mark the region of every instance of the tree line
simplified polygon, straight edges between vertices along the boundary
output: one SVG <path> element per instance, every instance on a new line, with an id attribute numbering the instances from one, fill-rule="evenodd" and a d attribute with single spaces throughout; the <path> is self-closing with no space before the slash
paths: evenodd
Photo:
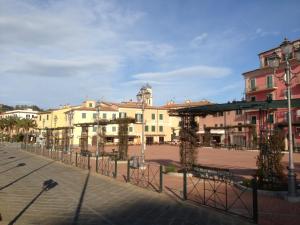
<path id="1" fill-rule="evenodd" d="M 23 141 L 28 142 L 28 141 L 30 130 L 36 127 L 36 124 L 34 120 L 30 119 L 23 118 L 23 119 L 16 117 L 9 117 L 5 118 L 1 118 L 0 121 L 0 140 L 7 141 Z"/>

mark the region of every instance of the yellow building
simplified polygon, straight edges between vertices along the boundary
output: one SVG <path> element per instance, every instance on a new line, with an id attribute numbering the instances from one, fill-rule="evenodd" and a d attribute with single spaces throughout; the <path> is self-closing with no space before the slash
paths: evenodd
<path id="1" fill-rule="evenodd" d="M 133 101 L 117 103 L 107 102 L 97 102 L 92 100 L 88 100 L 77 106 L 64 106 L 60 108 L 39 113 L 36 120 L 39 133 L 45 137 L 50 135 L 56 145 L 68 148 L 68 146 L 96 146 L 97 140 L 97 134 L 100 130 L 98 122 L 104 120 L 111 121 L 115 119 L 127 117 L 135 119 L 134 123 L 129 124 L 128 129 L 128 133 L 129 143 L 134 144 L 141 144 L 142 128 L 142 101 Z M 180 118 L 171 116 L 167 113 L 171 109 L 183 107 L 208 104 L 208 101 L 194 102 L 195 103 L 187 102 L 183 104 L 177 104 L 170 102 L 163 106 L 153 106 L 152 91 L 151 87 L 148 85 L 144 87 L 150 94 L 144 103 L 145 144 L 165 143 L 171 141 L 178 136 Z M 118 144 L 118 124 L 109 123 L 105 128 L 105 138 L 107 144 Z"/>

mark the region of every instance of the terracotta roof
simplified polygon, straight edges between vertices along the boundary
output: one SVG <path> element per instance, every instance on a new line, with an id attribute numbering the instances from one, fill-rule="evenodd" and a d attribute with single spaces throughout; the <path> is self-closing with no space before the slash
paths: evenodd
<path id="1" fill-rule="evenodd" d="M 272 52 L 275 51 L 275 50 L 280 48 L 280 44 L 279 46 L 268 50 L 260 53 L 258 54 L 259 56 L 268 52 Z M 290 42 L 293 44 L 296 42 L 299 42 L 300 40 L 300 39 L 298 39 Z"/>
<path id="2" fill-rule="evenodd" d="M 100 107 L 100 111 L 118 111 L 117 107 L 105 105 L 101 105 Z"/>
<path id="3" fill-rule="evenodd" d="M 211 102 L 206 100 L 201 100 L 203 101 L 191 102 L 193 101 L 186 103 L 173 103 L 167 104 L 163 106 L 161 106 L 161 108 L 166 109 L 175 109 L 182 108 L 191 107 L 207 105 L 213 104 Z"/>
<path id="4" fill-rule="evenodd" d="M 96 108 L 83 107 L 79 107 L 77 108 L 72 108 L 69 110 L 64 113 L 66 113 L 72 111 L 97 111 Z"/>

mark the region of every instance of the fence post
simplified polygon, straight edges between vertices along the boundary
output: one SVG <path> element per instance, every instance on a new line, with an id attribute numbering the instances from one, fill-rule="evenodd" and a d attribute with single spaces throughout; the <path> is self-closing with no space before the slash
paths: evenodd
<path id="1" fill-rule="evenodd" d="M 159 192 L 162 192 L 163 190 L 163 167 L 164 166 L 160 165 L 160 183 Z"/>
<path id="2" fill-rule="evenodd" d="M 257 190 L 257 180 L 256 175 L 252 180 L 252 187 L 253 195 L 252 193 L 253 201 L 253 219 L 254 223 L 258 224 L 258 205 Z"/>
<path id="3" fill-rule="evenodd" d="M 127 182 L 130 182 L 130 160 L 128 160 L 127 163 Z"/>
<path id="4" fill-rule="evenodd" d="M 117 157 L 115 157 L 115 163 L 114 168 L 115 166 L 114 178 L 117 178 L 117 165 L 118 167 L 117 161 Z"/>
<path id="5" fill-rule="evenodd" d="M 90 155 L 88 153 L 88 170 L 90 170 Z"/>
<path id="6" fill-rule="evenodd" d="M 185 167 L 183 174 L 183 200 L 187 200 L 187 172 Z"/>
<path id="7" fill-rule="evenodd" d="M 98 173 L 98 155 L 96 155 L 96 173 Z"/>
<path id="8" fill-rule="evenodd" d="M 77 163 L 78 153 L 76 151 L 75 160 L 75 165 L 77 168 Z"/>

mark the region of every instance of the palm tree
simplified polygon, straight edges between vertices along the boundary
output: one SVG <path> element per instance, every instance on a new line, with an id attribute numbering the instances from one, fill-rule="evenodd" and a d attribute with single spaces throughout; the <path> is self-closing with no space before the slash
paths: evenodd
<path id="1" fill-rule="evenodd" d="M 23 130 L 24 128 L 25 134 L 25 143 L 29 142 L 28 141 L 28 134 L 30 130 L 31 129 L 36 127 L 36 124 L 34 120 L 29 119 L 25 118 L 27 119 L 22 119 L 18 121 L 18 127 L 22 128 Z"/>

